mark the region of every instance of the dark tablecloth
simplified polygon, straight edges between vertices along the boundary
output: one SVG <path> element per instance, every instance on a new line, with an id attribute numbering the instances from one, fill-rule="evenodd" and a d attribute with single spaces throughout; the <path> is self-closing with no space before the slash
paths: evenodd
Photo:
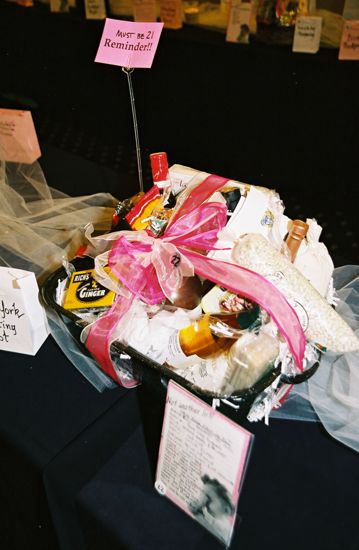
<path id="1" fill-rule="evenodd" d="M 300 550 L 306 548 L 320 550 L 359 549 L 359 533 L 357 521 L 359 474 L 357 453 L 333 440 L 318 423 L 278 420 L 271 420 L 268 428 L 262 423 L 244 425 L 256 435 L 238 507 L 238 519 L 231 545 L 232 549 L 259 550 L 265 548 Z M 111 458 L 82 489 L 77 495 L 77 506 L 88 550 L 120 550 L 168 550 L 218 550 L 224 546 L 154 489 L 154 479 L 163 409 L 163 405 L 152 397 L 145 387 L 138 392 L 138 405 L 144 420 Z"/>
<path id="2" fill-rule="evenodd" d="M 0 495 L 1 499 L 0 538 L 0 547 L 5 549 L 26 550 L 56 550 L 59 540 L 65 550 L 79 550 L 78 541 L 81 536 L 72 507 L 71 499 L 83 480 L 87 481 L 127 437 L 134 425 L 126 399 L 127 391 L 118 387 L 100 393 L 77 371 L 50 335 L 35 356 L 0 351 Z M 120 194 L 119 176 L 111 170 L 55 148 L 43 146 L 40 162 L 49 185 L 73 195 L 89 194 L 105 190 L 114 194 Z M 72 472 L 78 483 L 62 478 L 58 485 L 47 480 L 44 485 L 43 477 L 48 470 L 55 475 L 57 458 L 74 444 L 95 437 L 81 436 L 108 414 L 108 421 L 97 449 L 92 458 L 76 470 L 70 467 L 67 474 Z M 128 422 L 119 431 L 111 432 L 111 418 L 115 415 L 121 416 L 122 405 Z M 122 186 L 122 192 L 126 193 L 126 188 Z"/>

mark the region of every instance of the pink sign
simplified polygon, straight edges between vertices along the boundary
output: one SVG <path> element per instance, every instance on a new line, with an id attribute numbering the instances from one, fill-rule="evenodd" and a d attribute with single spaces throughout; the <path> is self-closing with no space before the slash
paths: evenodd
<path id="1" fill-rule="evenodd" d="M 31 164 L 41 156 L 41 153 L 36 132 L 33 121 L 32 116 L 30 111 L 7 109 L 0 109 L 0 159 L 5 161 Z"/>
<path id="2" fill-rule="evenodd" d="M 339 53 L 339 60 L 359 60 L 359 20 L 348 20 L 345 21 L 342 35 Z"/>
<path id="3" fill-rule="evenodd" d="M 151 68 L 163 26 L 163 23 L 155 22 L 134 22 L 107 18 L 105 24 L 99 47 L 96 55 L 95 62 L 121 66 L 127 68 Z"/>

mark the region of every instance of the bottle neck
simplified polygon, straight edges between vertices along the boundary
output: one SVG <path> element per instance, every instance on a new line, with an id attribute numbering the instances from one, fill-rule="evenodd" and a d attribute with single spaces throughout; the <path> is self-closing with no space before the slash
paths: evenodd
<path id="1" fill-rule="evenodd" d="M 310 226 L 304 222 L 300 220 L 294 220 L 291 225 L 290 229 L 286 238 L 285 239 L 285 248 L 291 262 L 293 263 L 295 260 L 301 244 L 305 237 Z"/>

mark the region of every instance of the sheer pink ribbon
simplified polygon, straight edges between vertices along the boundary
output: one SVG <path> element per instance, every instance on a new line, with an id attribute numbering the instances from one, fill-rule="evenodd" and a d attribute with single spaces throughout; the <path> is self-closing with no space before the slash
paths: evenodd
<path id="1" fill-rule="evenodd" d="M 274 285 L 257 273 L 237 265 L 212 259 L 197 252 L 216 249 L 217 233 L 225 226 L 227 218 L 225 205 L 213 202 L 205 202 L 214 192 L 223 187 L 228 180 L 215 175 L 211 175 L 190 193 L 180 209 L 175 213 L 163 236 L 156 239 L 144 232 L 122 235 L 114 243 L 109 255 L 109 268 L 130 292 L 130 296 L 119 296 L 110 311 L 94 323 L 89 332 L 86 343 L 89 350 L 106 373 L 122 385 L 129 387 L 136 385 L 136 381 L 122 380 L 115 371 L 109 354 L 113 331 L 136 297 L 150 304 L 158 303 L 171 296 L 172 291 L 180 285 L 183 277 L 196 274 L 227 288 L 256 302 L 267 311 L 277 325 L 279 330 L 286 340 L 297 365 L 301 370 L 305 347 L 305 337 L 297 315 L 284 296 Z"/>

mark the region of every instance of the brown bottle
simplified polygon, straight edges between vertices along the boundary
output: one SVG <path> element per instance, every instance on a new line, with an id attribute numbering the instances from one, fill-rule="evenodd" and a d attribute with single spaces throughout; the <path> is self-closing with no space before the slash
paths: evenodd
<path id="1" fill-rule="evenodd" d="M 283 248 L 284 253 L 287 255 L 289 260 L 294 263 L 297 254 L 300 246 L 308 231 L 309 225 L 301 220 L 293 220 L 291 223 L 290 228 L 284 242 L 286 243 Z"/>
<path id="2" fill-rule="evenodd" d="M 199 305 L 201 301 L 202 291 L 202 284 L 200 279 L 196 274 L 191 277 L 184 277 L 181 286 L 175 291 L 171 294 L 170 299 L 165 302 L 176 307 L 191 310 L 195 308 Z"/>

